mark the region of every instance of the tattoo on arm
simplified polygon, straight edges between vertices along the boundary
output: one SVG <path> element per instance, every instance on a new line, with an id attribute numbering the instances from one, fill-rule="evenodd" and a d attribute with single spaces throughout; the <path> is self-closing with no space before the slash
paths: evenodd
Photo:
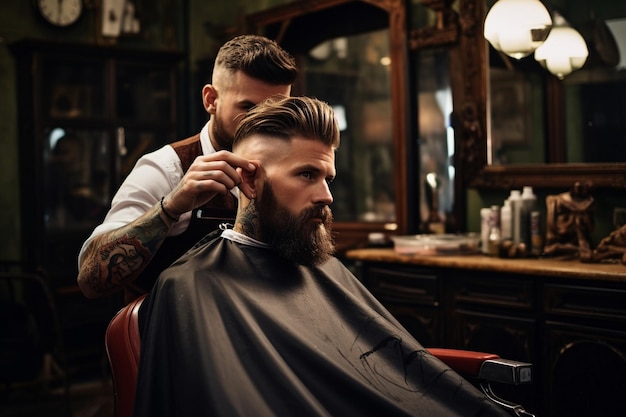
<path id="1" fill-rule="evenodd" d="M 85 254 L 86 259 L 81 267 L 80 274 L 94 293 L 102 295 L 115 292 L 120 289 L 126 284 L 131 282 L 143 271 L 165 239 L 169 228 L 157 211 L 155 210 L 128 225 L 98 237 L 92 242 L 90 251 Z"/>

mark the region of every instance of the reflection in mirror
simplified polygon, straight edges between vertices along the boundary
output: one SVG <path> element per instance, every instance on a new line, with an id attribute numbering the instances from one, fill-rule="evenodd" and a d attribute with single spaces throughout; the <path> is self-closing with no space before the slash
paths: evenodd
<path id="1" fill-rule="evenodd" d="M 491 119 L 489 125 L 488 153 L 490 158 L 489 163 L 493 165 L 502 165 L 518 163 L 547 163 L 544 126 L 545 113 L 543 85 L 544 70 L 537 62 L 528 60 L 529 64 L 525 65 L 526 61 L 512 63 L 510 58 L 495 51 L 490 45 L 490 67 L 489 71 L 490 93 L 489 102 Z"/>
<path id="2" fill-rule="evenodd" d="M 331 185 L 334 198 L 332 209 L 336 221 L 394 222 L 396 218 L 393 172 L 393 143 L 389 45 L 389 31 L 385 29 L 361 34 L 331 39 L 317 45 L 306 55 L 302 66 L 306 93 L 327 101 L 340 117 L 342 127 L 340 152 L 336 155 L 337 178 Z"/>
<path id="3" fill-rule="evenodd" d="M 418 94 L 418 126 L 419 142 L 421 197 L 421 204 L 420 211 L 422 223 L 429 224 L 446 223 L 447 217 L 453 212 L 455 170 L 452 163 L 454 155 L 454 132 L 450 123 L 450 116 L 452 112 L 452 93 L 449 74 L 449 53 L 447 49 L 441 48 L 420 50 L 417 55 L 419 73 L 416 77 Z"/>
<path id="4" fill-rule="evenodd" d="M 565 137 L 568 138 L 566 150 L 567 162 L 626 162 L 626 7 L 619 19 L 609 19 L 604 22 L 596 21 L 593 35 L 596 42 L 596 48 L 604 54 L 598 57 L 603 61 L 586 69 L 573 73 L 564 80 L 565 123 Z"/>
<path id="5" fill-rule="evenodd" d="M 566 18 L 570 25 L 582 34 L 588 46 L 590 54 L 584 67 L 568 75 L 561 81 L 549 73 L 535 60 L 533 55 L 517 60 L 496 51 L 489 44 L 489 84 L 488 141 L 487 148 L 489 165 L 500 165 L 560 163 L 613 163 L 626 161 L 626 2 L 599 0 L 592 3 L 580 0 L 564 0 L 557 3 L 543 2 L 551 12 L 557 11 Z M 495 3 L 487 0 L 487 11 Z"/>
<path id="6" fill-rule="evenodd" d="M 450 70 L 452 52 L 458 43 L 460 31 L 458 11 L 459 1 L 431 2 L 411 0 L 409 18 L 410 23 L 409 42 L 412 56 L 411 65 L 412 90 L 416 93 L 410 97 L 417 114 L 411 119 L 417 122 L 412 128 L 417 137 L 418 147 L 415 159 L 419 160 L 419 170 L 414 174 L 419 176 L 419 232 L 427 233 L 455 232 L 462 229 L 463 207 L 457 200 L 460 184 L 455 177 L 455 133 L 452 126 L 453 104 L 453 95 L 461 93 L 457 82 L 455 94 Z"/>

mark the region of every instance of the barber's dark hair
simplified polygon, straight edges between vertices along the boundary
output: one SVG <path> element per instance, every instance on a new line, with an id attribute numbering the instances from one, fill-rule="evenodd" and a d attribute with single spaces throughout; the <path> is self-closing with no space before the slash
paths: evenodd
<path id="1" fill-rule="evenodd" d="M 325 144 L 338 149 L 340 141 L 340 133 L 338 123 L 333 110 L 328 104 L 315 98 L 307 97 L 293 97 L 275 96 L 267 99 L 251 109 L 241 120 L 236 130 L 234 137 L 233 147 L 250 136 L 257 135 L 266 135 L 288 140 L 295 136 L 301 136 L 306 138 L 318 140 Z"/>
<path id="2" fill-rule="evenodd" d="M 215 63 L 216 67 L 221 66 L 232 72 L 241 71 L 251 77 L 273 85 L 289 85 L 293 84 L 298 74 L 296 63 L 294 58 L 274 41 L 265 37 L 256 35 L 240 35 L 227 42 L 219 49 Z"/>

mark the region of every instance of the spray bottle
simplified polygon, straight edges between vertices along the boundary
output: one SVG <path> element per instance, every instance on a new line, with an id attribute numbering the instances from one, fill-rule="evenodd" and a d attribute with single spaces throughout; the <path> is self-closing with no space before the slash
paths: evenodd
<path id="1" fill-rule="evenodd" d="M 501 237 L 502 241 L 510 240 L 513 238 L 512 231 L 512 215 L 511 202 L 507 198 L 500 210 Z"/>
<path id="2" fill-rule="evenodd" d="M 521 206 L 521 192 L 518 190 L 511 190 L 510 195 L 508 199 L 510 203 L 512 215 L 512 236 L 514 244 L 517 245 L 520 243 L 520 228 Z"/>

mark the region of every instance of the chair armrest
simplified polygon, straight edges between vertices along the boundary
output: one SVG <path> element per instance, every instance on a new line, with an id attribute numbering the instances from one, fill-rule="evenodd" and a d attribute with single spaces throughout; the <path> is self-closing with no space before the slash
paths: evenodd
<path id="1" fill-rule="evenodd" d="M 428 351 L 458 373 L 468 376 L 474 377 L 478 377 L 483 363 L 488 360 L 499 359 L 499 356 L 495 354 L 481 352 L 462 350 L 443 348 L 427 348 Z"/>
<path id="2" fill-rule="evenodd" d="M 481 367 L 478 377 L 480 379 L 492 382 L 497 382 L 516 385 L 521 384 L 528 384 L 532 382 L 532 364 L 528 363 L 499 358 L 485 361 Z"/>
<path id="3" fill-rule="evenodd" d="M 497 382 L 516 385 L 522 384 L 532 383 L 532 364 L 500 358 L 498 355 L 489 353 L 445 348 L 427 348 L 428 351 L 458 373 L 467 376 L 472 377 L 491 382 Z"/>

